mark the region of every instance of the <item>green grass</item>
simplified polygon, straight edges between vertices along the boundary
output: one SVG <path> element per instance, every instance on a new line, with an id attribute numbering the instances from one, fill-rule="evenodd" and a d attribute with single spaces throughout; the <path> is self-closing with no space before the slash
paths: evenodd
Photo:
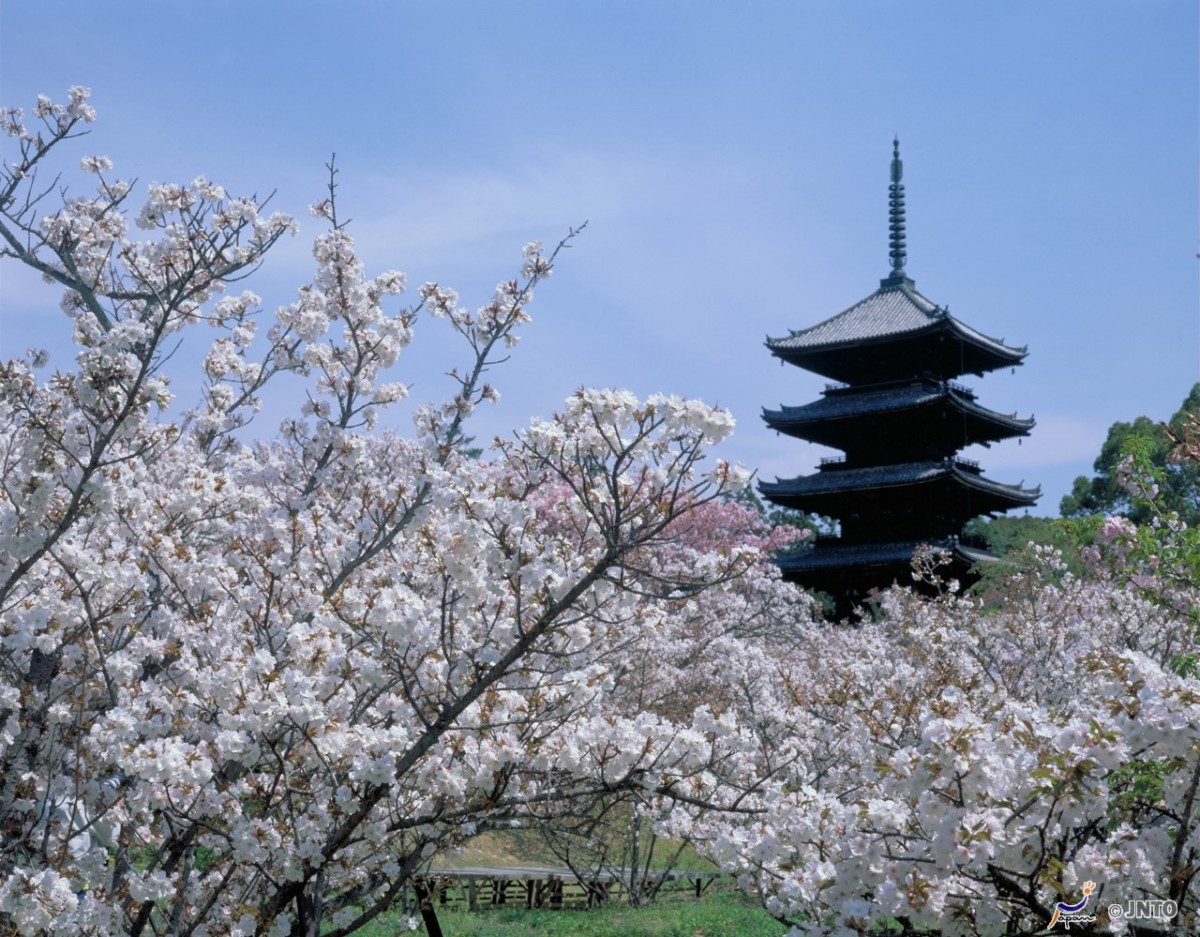
<path id="1" fill-rule="evenodd" d="M 600 909 L 552 911 L 540 910 L 501 909 L 478 912 L 439 910 L 438 918 L 445 937 L 779 937 L 786 929 L 746 898 L 729 891 L 713 891 L 702 898 L 670 897 L 646 908 L 638 909 L 615 905 Z M 362 937 L 394 937 L 411 933 L 396 923 L 381 921 L 361 931 Z"/>
<path id="2" fill-rule="evenodd" d="M 622 898 L 615 898 L 607 907 L 582 910 L 526 910 L 520 907 L 492 908 L 473 913 L 462 908 L 438 907 L 437 916 L 445 937 L 779 937 L 787 929 L 768 915 L 752 900 L 736 891 L 729 879 L 714 882 L 700 900 L 693 897 L 683 887 L 668 885 L 655 904 L 632 910 Z M 542 837 L 529 829 L 485 834 L 472 840 L 462 851 L 439 862 L 442 868 L 461 868 L 471 866 L 500 867 L 527 864 L 561 866 L 561 861 L 548 850 Z M 386 917 L 358 932 L 364 937 L 396 937 L 413 934 L 404 927 L 404 916 L 397 913 Z M 716 871 L 713 864 L 686 847 L 671 867 L 683 871 Z M 659 841 L 650 866 L 661 869 L 675 851 L 670 841 Z M 420 937 L 427 934 L 423 926 L 416 934 Z"/>

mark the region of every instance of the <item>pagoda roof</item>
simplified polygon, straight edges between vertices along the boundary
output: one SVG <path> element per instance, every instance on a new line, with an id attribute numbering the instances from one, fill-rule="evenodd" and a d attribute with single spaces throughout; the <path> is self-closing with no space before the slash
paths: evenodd
<path id="1" fill-rule="evenodd" d="M 971 327 L 950 315 L 948 309 L 938 306 L 918 292 L 913 281 L 904 276 L 892 276 L 882 281 L 880 289 L 842 312 L 809 328 L 791 331 L 788 336 L 767 339 L 766 344 L 772 353 L 784 360 L 838 380 L 860 380 L 865 370 L 856 366 L 855 356 L 844 356 L 843 352 L 873 345 L 903 345 L 948 337 L 954 339 L 971 352 L 947 358 L 943 353 L 936 368 L 947 377 L 973 370 L 978 373 L 1021 363 L 1027 354 L 1027 348 L 1010 346 Z M 896 354 L 896 366 L 903 367 L 909 354 Z M 878 365 L 876 358 L 862 359 Z"/>
<path id="2" fill-rule="evenodd" d="M 976 566 L 986 563 L 995 563 L 999 559 L 987 551 L 965 545 L 953 537 L 940 538 L 866 544 L 842 545 L 836 542 L 819 544 L 814 548 L 805 552 L 776 556 L 775 561 L 785 579 L 805 587 L 830 593 L 835 603 L 835 613 L 840 616 L 853 615 L 855 605 L 869 599 L 872 590 L 886 588 L 893 584 L 907 585 L 924 592 L 935 592 L 931 583 L 913 581 L 913 557 L 921 546 L 928 545 L 949 551 L 949 566 L 937 570 L 943 578 L 955 578 L 965 585 L 977 580 Z"/>
<path id="3" fill-rule="evenodd" d="M 908 541 L 875 544 L 821 545 L 802 552 L 781 554 L 774 560 L 784 573 L 800 573 L 809 571 L 871 567 L 887 567 L 910 564 L 913 556 L 918 547 L 926 544 L 950 550 L 954 558 L 967 565 L 997 560 L 995 555 L 985 550 L 965 545 L 952 537 L 938 540 Z"/>
<path id="4" fill-rule="evenodd" d="M 894 287 L 883 287 L 840 313 L 818 324 L 802 330 L 792 330 L 788 337 L 768 340 L 769 347 L 783 349 L 816 348 L 839 344 L 869 340 L 922 329 L 944 317 L 947 313 L 922 295 L 914 288 L 900 284 Z"/>
<path id="5" fill-rule="evenodd" d="M 761 493 L 774 503 L 837 517 L 849 506 L 876 492 L 888 489 L 921 488 L 936 496 L 937 501 L 949 500 L 955 492 L 980 496 L 971 500 L 978 508 L 970 516 L 1034 504 L 1040 496 L 1040 487 L 1032 489 L 996 482 L 981 476 L 978 466 L 966 460 L 945 459 L 936 461 L 917 462 L 853 468 L 831 461 L 815 474 L 771 482 L 758 482 Z"/>
<path id="6" fill-rule="evenodd" d="M 1034 427 L 1035 420 L 990 410 L 976 403 L 974 394 L 966 388 L 942 381 L 923 380 L 856 388 L 830 388 L 821 399 L 802 406 L 782 406 L 777 410 L 763 409 L 763 418 L 771 427 L 794 436 L 841 448 L 841 437 L 854 431 L 854 427 L 886 415 L 939 405 L 974 418 L 976 423 L 975 434 L 978 440 L 993 440 L 1025 435 Z"/>

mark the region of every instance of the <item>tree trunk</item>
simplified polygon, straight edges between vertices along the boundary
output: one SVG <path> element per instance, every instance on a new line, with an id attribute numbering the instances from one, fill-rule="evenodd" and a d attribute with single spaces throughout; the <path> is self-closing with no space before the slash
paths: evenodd
<path id="1" fill-rule="evenodd" d="M 415 879 L 413 884 L 422 919 L 429 937 L 444 937 L 437 919 L 432 893 L 424 879 Z"/>
<path id="2" fill-rule="evenodd" d="M 294 937 L 320 937 L 321 922 L 323 917 L 324 903 L 324 873 L 320 870 L 314 880 L 307 883 L 296 899 L 297 915 L 296 925 L 293 929 Z"/>

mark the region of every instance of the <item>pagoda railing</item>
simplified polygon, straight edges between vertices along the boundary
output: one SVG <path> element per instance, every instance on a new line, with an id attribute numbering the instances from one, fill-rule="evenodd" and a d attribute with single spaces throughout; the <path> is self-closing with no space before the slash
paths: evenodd
<path id="1" fill-rule="evenodd" d="M 838 395 L 848 393 L 861 393 L 907 386 L 917 382 L 936 387 L 940 386 L 972 400 L 976 399 L 976 394 L 971 388 L 956 382 L 940 378 L 929 372 L 923 372 L 910 378 L 872 383 L 861 383 L 851 384 L 840 382 L 827 382 L 824 386 L 824 395 Z"/>

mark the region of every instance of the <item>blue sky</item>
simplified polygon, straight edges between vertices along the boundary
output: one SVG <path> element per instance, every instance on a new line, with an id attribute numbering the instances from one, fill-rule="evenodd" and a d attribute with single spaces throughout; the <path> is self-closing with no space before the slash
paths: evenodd
<path id="1" fill-rule="evenodd" d="M 762 338 L 817 323 L 867 295 L 887 273 L 887 180 L 893 134 L 901 136 L 908 204 L 908 271 L 924 294 L 975 328 L 1031 350 L 1023 368 L 968 381 L 986 406 L 1038 418 L 1032 437 L 976 454 L 992 478 L 1044 487 L 1037 513 L 1053 514 L 1075 475 L 1088 472 L 1110 423 L 1144 414 L 1166 419 L 1200 376 L 1197 3 L 1179 0 L 712 2 L 204 2 L 0 2 L 0 102 L 29 107 L 38 91 L 61 97 L 72 83 L 90 85 L 100 120 L 79 153 L 104 153 L 139 182 L 188 180 L 202 172 L 237 193 L 275 191 L 275 205 L 301 216 L 304 231 L 281 249 L 252 285 L 270 308 L 290 301 L 311 267 L 307 249 L 318 224 L 303 209 L 323 196 L 325 162 L 337 152 L 341 205 L 371 270 L 403 269 L 415 284 L 432 278 L 453 286 L 474 306 L 514 269 L 526 240 L 553 242 L 586 219 L 588 227 L 536 298 L 533 321 L 510 363 L 494 375 L 503 402 L 481 413 L 477 435 L 506 434 L 586 383 L 697 396 L 732 408 L 740 426 L 724 452 L 771 478 L 809 473 L 825 451 L 769 432 L 758 417 L 761 405 L 802 404 L 817 397 L 825 380 L 775 362 Z M 8 264 L 0 266 L 0 353 L 39 344 L 65 362 L 68 325 L 50 288 Z M 418 400 L 441 396 L 455 358 L 441 322 L 425 322 L 398 369 Z"/>

